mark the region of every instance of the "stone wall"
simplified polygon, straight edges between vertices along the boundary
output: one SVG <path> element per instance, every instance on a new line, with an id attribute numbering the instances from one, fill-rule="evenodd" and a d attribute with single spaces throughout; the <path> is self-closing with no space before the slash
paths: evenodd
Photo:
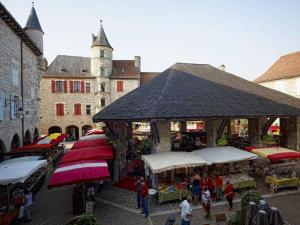
<path id="1" fill-rule="evenodd" d="M 110 94 L 111 98 L 111 102 L 113 102 L 119 98 L 123 96 L 133 90 L 140 86 L 140 80 L 138 79 L 111 79 L 110 82 L 111 91 Z M 123 81 L 123 92 L 117 92 L 117 81 Z"/>
<path id="2" fill-rule="evenodd" d="M 43 77 L 40 86 L 41 90 L 41 124 L 40 129 L 43 134 L 47 134 L 49 127 L 54 126 L 58 126 L 62 128 L 62 132 L 65 132 L 67 127 L 71 125 L 77 126 L 79 129 L 79 135 L 81 136 L 82 127 L 85 125 L 89 125 L 95 128 L 95 125 L 92 121 L 92 117 L 95 113 L 95 90 L 94 79 L 56 78 L 47 78 Z M 69 93 L 69 81 L 71 80 L 81 81 L 89 82 L 91 87 L 91 93 Z M 51 80 L 67 80 L 68 92 L 66 93 L 52 93 L 51 86 Z M 64 103 L 64 116 L 56 116 L 56 103 Z M 81 104 L 81 115 L 74 115 L 74 104 L 79 103 Z M 91 105 L 91 115 L 86 115 L 86 105 Z"/>
<path id="3" fill-rule="evenodd" d="M 16 103 L 16 108 L 18 109 L 22 107 L 21 94 L 21 41 L 17 35 L 0 19 L 0 95 L 1 97 L 0 106 L 3 110 L 3 120 L 0 120 L 0 140 L 4 143 L 6 151 L 10 151 L 10 147 L 13 136 L 17 133 L 22 143 L 22 120 L 18 114 L 13 120 L 11 117 L 11 104 Z M 24 103 L 23 107 L 24 121 L 24 133 L 28 130 L 33 138 L 34 129 L 39 128 L 39 84 L 42 72 L 39 63 L 41 61 L 23 42 L 23 69 Z M 15 96 L 19 97 L 19 102 L 11 101 L 11 96 Z M 5 99 L 7 100 L 5 105 Z"/>

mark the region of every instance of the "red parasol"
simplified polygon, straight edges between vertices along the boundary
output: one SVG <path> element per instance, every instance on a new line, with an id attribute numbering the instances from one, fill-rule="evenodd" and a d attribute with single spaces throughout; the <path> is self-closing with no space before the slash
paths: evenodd
<path id="1" fill-rule="evenodd" d="M 81 141 L 76 141 L 73 145 L 71 149 L 82 148 L 87 147 L 104 146 L 108 146 L 107 139 L 108 138 L 104 138 L 104 139 L 85 140 Z"/>
<path id="2" fill-rule="evenodd" d="M 70 163 L 62 165 L 57 168 L 52 175 L 48 184 L 48 188 L 56 187 L 81 183 L 91 182 L 111 178 L 109 173 L 107 164 L 105 161 L 93 160 L 88 160 L 86 161 L 82 161 L 74 163 Z"/>
<path id="3" fill-rule="evenodd" d="M 113 156 L 113 154 L 112 147 L 108 146 L 97 146 L 95 147 L 88 147 L 84 148 L 74 149 L 64 155 L 60 163 L 62 164 L 79 161 L 84 160 L 107 160 L 115 158 Z"/>

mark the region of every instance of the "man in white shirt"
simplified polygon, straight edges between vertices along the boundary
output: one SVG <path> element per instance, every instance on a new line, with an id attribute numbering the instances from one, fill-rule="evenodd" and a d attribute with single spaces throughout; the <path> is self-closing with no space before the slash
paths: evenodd
<path id="1" fill-rule="evenodd" d="M 190 225 L 190 221 L 192 216 L 192 209 L 190 204 L 191 202 L 191 198 L 187 198 L 189 199 L 183 201 L 180 205 L 181 224 L 182 225 Z"/>

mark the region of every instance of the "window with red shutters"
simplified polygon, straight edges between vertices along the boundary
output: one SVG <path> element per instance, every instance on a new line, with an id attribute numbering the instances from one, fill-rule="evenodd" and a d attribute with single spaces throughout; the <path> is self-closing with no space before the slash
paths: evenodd
<path id="1" fill-rule="evenodd" d="M 81 115 L 81 104 L 77 103 L 75 104 L 74 105 L 74 115 Z"/>
<path id="2" fill-rule="evenodd" d="M 85 88 L 85 84 L 84 81 L 81 81 L 81 91 L 83 94 L 85 90 L 84 86 Z"/>
<path id="3" fill-rule="evenodd" d="M 117 81 L 117 92 L 123 92 L 123 81 Z"/>
<path id="4" fill-rule="evenodd" d="M 69 83 L 70 89 L 70 93 L 73 93 L 73 89 L 74 85 L 73 87 L 73 81 L 70 81 Z"/>
<path id="5" fill-rule="evenodd" d="M 60 103 L 57 103 L 56 106 L 56 115 L 59 116 L 64 116 L 64 104 Z"/>
<path id="6" fill-rule="evenodd" d="M 64 93 L 67 93 L 67 81 L 63 81 L 64 89 Z"/>
<path id="7" fill-rule="evenodd" d="M 52 93 L 55 93 L 55 81 L 53 79 L 51 82 L 51 87 Z"/>

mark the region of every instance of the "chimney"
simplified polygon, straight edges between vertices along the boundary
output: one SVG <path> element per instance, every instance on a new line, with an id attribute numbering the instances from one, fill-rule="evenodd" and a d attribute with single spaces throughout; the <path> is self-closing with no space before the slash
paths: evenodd
<path id="1" fill-rule="evenodd" d="M 222 66 L 221 64 L 218 68 L 221 70 L 225 71 L 226 67 L 223 63 Z"/>
<path id="2" fill-rule="evenodd" d="M 141 57 L 139 56 L 134 56 L 134 62 L 135 60 L 134 64 L 136 68 L 137 66 L 140 70 L 141 66 Z"/>

